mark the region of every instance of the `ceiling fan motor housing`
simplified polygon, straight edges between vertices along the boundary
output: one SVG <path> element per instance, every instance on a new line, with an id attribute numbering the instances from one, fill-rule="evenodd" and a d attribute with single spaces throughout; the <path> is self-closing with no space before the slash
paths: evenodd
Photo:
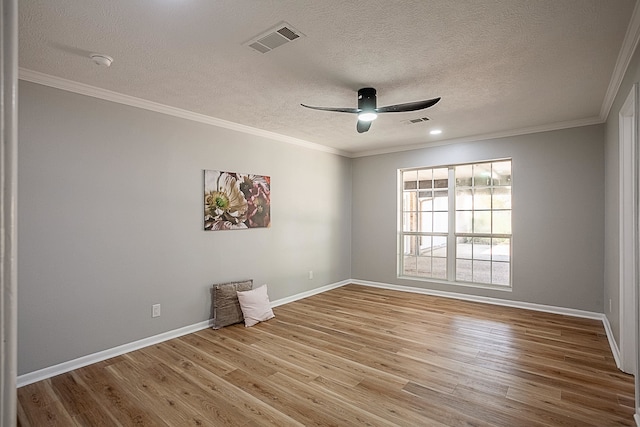
<path id="1" fill-rule="evenodd" d="M 320 107 L 301 104 L 304 107 L 317 110 L 356 114 L 358 115 L 357 130 L 360 133 L 367 132 L 371 126 L 371 122 L 376 119 L 377 115 L 380 113 L 405 112 L 420 110 L 431 107 L 440 101 L 440 97 L 427 100 L 384 106 L 378 109 L 377 107 L 376 90 L 370 87 L 358 89 L 358 108 L 330 107 Z"/>
<path id="2" fill-rule="evenodd" d="M 361 111 L 375 111 L 377 107 L 376 100 L 376 90 L 373 88 L 363 88 L 358 90 L 358 109 Z"/>

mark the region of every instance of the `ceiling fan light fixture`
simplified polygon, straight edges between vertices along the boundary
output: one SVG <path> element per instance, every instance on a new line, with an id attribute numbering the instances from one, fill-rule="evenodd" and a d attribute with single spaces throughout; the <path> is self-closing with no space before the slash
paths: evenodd
<path id="1" fill-rule="evenodd" d="M 362 111 L 358 113 L 358 120 L 367 122 L 375 120 L 377 118 L 377 114 L 373 111 Z"/>
<path id="2" fill-rule="evenodd" d="M 369 87 L 358 89 L 358 103 L 357 108 L 331 107 L 324 107 L 312 106 L 301 104 L 300 105 L 307 108 L 324 111 L 357 114 L 358 118 L 356 129 L 359 133 L 367 132 L 371 126 L 371 122 L 377 118 L 378 114 L 384 113 L 407 112 L 420 110 L 431 107 L 440 101 L 440 97 L 427 100 L 385 106 L 378 108 L 377 106 L 376 89 Z M 428 120 L 428 117 L 420 120 Z"/>

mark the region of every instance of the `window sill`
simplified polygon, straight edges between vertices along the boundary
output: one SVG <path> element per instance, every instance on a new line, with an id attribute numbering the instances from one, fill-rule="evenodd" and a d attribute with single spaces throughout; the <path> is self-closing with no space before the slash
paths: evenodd
<path id="1" fill-rule="evenodd" d="M 477 283 L 463 282 L 459 282 L 451 281 L 429 278 L 425 278 L 413 276 L 398 275 L 397 277 L 400 279 L 434 283 L 446 285 L 450 286 L 454 286 L 470 288 L 495 290 L 499 291 L 508 292 L 512 292 L 513 290 L 512 285 L 507 286 L 505 285 L 496 285 Z"/>

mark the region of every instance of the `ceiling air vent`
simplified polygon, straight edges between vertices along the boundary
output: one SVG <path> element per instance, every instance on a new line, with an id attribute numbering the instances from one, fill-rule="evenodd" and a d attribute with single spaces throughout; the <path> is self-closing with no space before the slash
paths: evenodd
<path id="1" fill-rule="evenodd" d="M 427 117 L 420 117 L 422 118 L 417 118 L 405 120 L 404 123 L 407 124 L 415 124 L 423 122 L 429 121 L 429 118 Z"/>
<path id="2" fill-rule="evenodd" d="M 261 53 L 266 53 L 276 48 L 292 41 L 304 35 L 298 31 L 286 22 L 283 22 L 271 29 L 253 38 L 246 43 L 245 44 L 257 51 Z"/>

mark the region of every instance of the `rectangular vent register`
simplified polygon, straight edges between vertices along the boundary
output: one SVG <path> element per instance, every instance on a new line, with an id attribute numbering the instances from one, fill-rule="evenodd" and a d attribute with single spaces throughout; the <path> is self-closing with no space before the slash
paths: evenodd
<path id="1" fill-rule="evenodd" d="M 244 44 L 261 53 L 266 53 L 285 44 L 304 36 L 304 35 L 289 24 L 285 22 L 282 22 L 275 27 L 253 38 Z"/>

